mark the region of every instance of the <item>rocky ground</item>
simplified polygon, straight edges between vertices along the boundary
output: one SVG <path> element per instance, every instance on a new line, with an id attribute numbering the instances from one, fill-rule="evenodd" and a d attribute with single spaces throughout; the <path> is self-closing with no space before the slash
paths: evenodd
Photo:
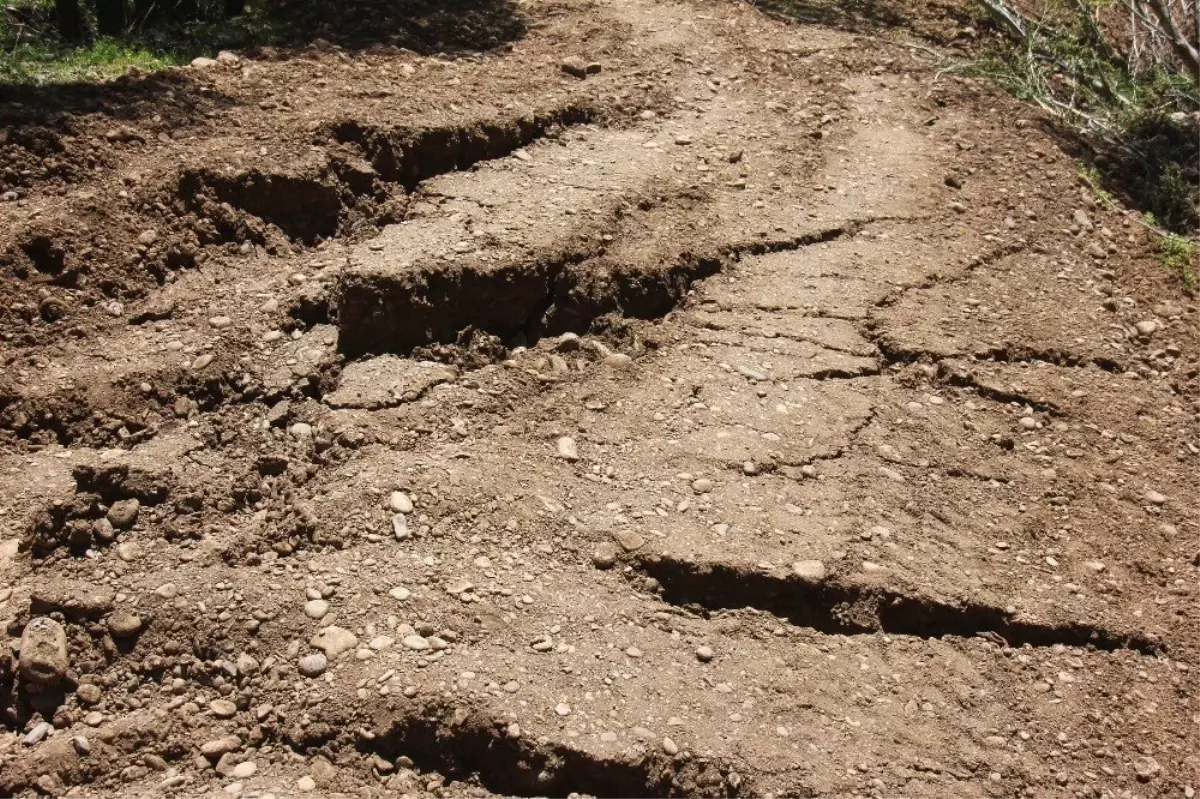
<path id="1" fill-rule="evenodd" d="M 1092 192 L 1071 153 L 1032 111 L 977 80 L 941 73 L 928 48 L 956 38 L 954 9 L 902 8 L 886 29 L 823 13 L 797 25 L 727 2 L 530 2 L 506 44 L 454 57 L 385 47 L 252 53 L 0 106 L 0 356 L 0 611 L 12 657 L 0 657 L 0 791 L 5 795 L 122 796 L 1193 796 L 1197 783 L 1198 307 L 1170 282 L 1137 215 Z"/>

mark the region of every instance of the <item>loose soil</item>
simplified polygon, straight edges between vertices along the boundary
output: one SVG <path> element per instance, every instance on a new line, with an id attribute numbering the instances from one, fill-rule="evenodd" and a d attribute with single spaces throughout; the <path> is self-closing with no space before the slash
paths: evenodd
<path id="1" fill-rule="evenodd" d="M 1197 717 L 1198 308 L 1172 285 L 1135 213 L 1095 198 L 1038 114 L 975 80 L 941 74 L 925 48 L 956 40 L 955 10 L 912 5 L 867 18 L 814 6 L 796 23 L 728 2 L 528 2 L 491 51 L 423 55 L 389 46 L 347 51 L 325 42 L 64 92 L 0 103 L 0 602 L 11 657 L 0 657 L 0 793 L 23 796 L 1192 796 L 1198 782 Z"/>

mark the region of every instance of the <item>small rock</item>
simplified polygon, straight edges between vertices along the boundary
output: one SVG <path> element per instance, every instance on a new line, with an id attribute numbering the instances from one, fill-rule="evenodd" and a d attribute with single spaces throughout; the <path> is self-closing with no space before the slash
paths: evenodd
<path id="1" fill-rule="evenodd" d="M 107 627 L 113 637 L 122 639 L 135 636 L 142 628 L 143 623 L 141 618 L 136 615 L 126 611 L 118 611 L 107 618 Z"/>
<path id="2" fill-rule="evenodd" d="M 236 665 L 239 675 L 246 676 L 250 676 L 259 672 L 261 665 L 258 660 L 248 653 L 242 652 L 238 657 L 236 661 Z"/>
<path id="3" fill-rule="evenodd" d="M 821 582 L 826 578 L 827 572 L 825 565 L 821 560 L 802 560 L 793 563 L 793 571 L 794 575 L 805 581 L 812 582 Z"/>
<path id="4" fill-rule="evenodd" d="M 612 568 L 616 562 L 618 552 L 616 547 L 612 543 L 605 542 L 600 544 L 593 550 L 592 559 L 593 564 L 596 568 L 604 570 Z"/>
<path id="5" fill-rule="evenodd" d="M 232 319 L 227 316 L 217 316 L 209 319 L 209 325 L 215 329 L 221 329 L 226 328 L 232 325 Z"/>
<path id="6" fill-rule="evenodd" d="M 404 637 L 401 642 L 404 647 L 416 651 L 424 651 L 431 648 L 429 640 L 421 635 L 413 634 Z"/>
<path id="7" fill-rule="evenodd" d="M 702 645 L 695 650 L 695 654 L 698 660 L 703 663 L 707 663 L 712 661 L 714 657 L 714 651 L 710 646 Z"/>
<path id="8" fill-rule="evenodd" d="M 575 57 L 569 57 L 560 62 L 560 69 L 567 74 L 579 78 L 585 78 L 588 73 L 588 63 L 579 58 Z"/>
<path id="9" fill-rule="evenodd" d="M 102 691 L 100 687 L 94 684 L 88 683 L 83 683 L 78 686 L 76 690 L 76 697 L 83 703 L 89 705 L 94 705 L 101 701 L 102 695 Z"/>
<path id="10" fill-rule="evenodd" d="M 22 739 L 22 743 L 28 746 L 32 746 L 42 741 L 53 729 L 50 723 L 43 721 L 34 726 Z"/>
<path id="11" fill-rule="evenodd" d="M 257 770 L 257 764 L 253 761 L 245 761 L 235 766 L 231 773 L 234 778 L 241 779 L 246 779 L 254 775 Z"/>
<path id="12" fill-rule="evenodd" d="M 389 502 L 389 506 L 393 512 L 405 514 L 413 513 L 414 508 L 413 502 L 405 492 L 399 491 L 394 491 L 390 493 Z"/>
<path id="13" fill-rule="evenodd" d="M 558 457 L 571 462 L 575 462 L 579 460 L 579 456 L 576 443 L 574 439 L 568 436 L 564 436 L 557 439 L 556 446 Z"/>
<path id="14" fill-rule="evenodd" d="M 571 713 L 571 709 L 569 705 L 565 703 L 559 703 L 555 708 L 556 714 L 560 716 L 566 716 Z"/>
<path id="15" fill-rule="evenodd" d="M 152 229 L 148 229 L 139 234 L 138 239 L 138 243 L 144 246 L 151 246 L 157 241 L 158 235 L 156 231 Z"/>
<path id="16" fill-rule="evenodd" d="M 323 599 L 314 599 L 306 602 L 304 606 L 304 611 L 305 615 L 314 620 L 319 620 L 325 616 L 329 611 L 330 607 L 329 602 Z"/>
<path id="17" fill-rule="evenodd" d="M 619 546 L 627 552 L 632 552 L 637 550 L 644 546 L 645 542 L 644 538 L 635 531 L 627 530 L 621 530 L 613 533 L 613 537 Z"/>
<path id="18" fill-rule="evenodd" d="M 358 642 L 357 637 L 350 631 L 340 627 L 331 625 L 322 629 L 310 639 L 310 645 L 325 652 L 327 658 L 335 658 L 344 652 L 354 648 Z"/>
<path id="19" fill-rule="evenodd" d="M 73 748 L 80 757 L 85 757 L 89 755 L 91 751 L 91 747 L 89 739 L 84 736 L 79 735 L 72 737 L 71 741 Z"/>
<path id="20" fill-rule="evenodd" d="M 308 440 L 312 438 L 313 434 L 313 429 L 310 424 L 302 422 L 296 422 L 288 428 L 289 435 L 298 440 Z"/>
<path id="21" fill-rule="evenodd" d="M 306 775 L 299 778 L 296 783 L 297 789 L 302 792 L 310 792 L 314 790 L 316 786 L 315 780 L 310 776 Z"/>
<path id="22" fill-rule="evenodd" d="M 298 666 L 298 670 L 301 675 L 306 677 L 313 678 L 320 676 L 328 669 L 328 660 L 326 655 L 322 653 L 313 653 L 300 659 Z"/>
<path id="23" fill-rule="evenodd" d="M 1137 759 L 1134 763 L 1135 774 L 1138 780 L 1142 782 L 1148 782 L 1155 778 L 1161 770 L 1160 764 L 1152 757 L 1146 756 Z"/>
<path id="24" fill-rule="evenodd" d="M 395 513 L 391 519 L 393 535 L 398 540 L 404 540 L 411 537 L 411 532 L 408 526 L 407 516 L 402 513 Z"/>
<path id="25" fill-rule="evenodd" d="M 237 714 L 237 706 L 231 701 L 224 699 L 215 699 L 210 702 L 208 706 L 213 715 L 219 718 L 231 718 Z"/>
<path id="26" fill-rule="evenodd" d="M 1152 490 L 1147 490 L 1144 495 L 1146 500 L 1155 505 L 1164 505 L 1167 501 L 1167 497 L 1158 491 Z"/>
<path id="27" fill-rule="evenodd" d="M 714 487 L 713 481 L 706 478 L 700 478 L 692 482 L 692 489 L 697 494 L 703 494 L 711 492 Z"/>
<path id="28" fill-rule="evenodd" d="M 68 667 L 68 659 L 65 629 L 57 622 L 47 617 L 36 617 L 27 624 L 22 635 L 18 668 L 21 679 L 43 685 L 55 685 L 66 675 Z"/>
<path id="29" fill-rule="evenodd" d="M 403 586 L 398 586 L 389 590 L 389 596 L 398 601 L 407 601 L 411 596 L 411 591 Z"/>
<path id="30" fill-rule="evenodd" d="M 236 736 L 225 736 L 220 738 L 214 739 L 207 741 L 201 745 L 200 750 L 201 754 L 207 758 L 215 760 L 226 754 L 239 750 L 242 745 L 241 740 Z"/>
<path id="31" fill-rule="evenodd" d="M 211 353 L 204 353 L 199 356 L 192 362 L 191 367 L 192 370 L 197 371 L 202 370 L 213 362 L 215 356 Z"/>
<path id="32" fill-rule="evenodd" d="M 140 509 L 140 503 L 138 499 L 133 498 L 114 502 L 106 514 L 107 520 L 118 530 L 128 529 L 134 525 L 138 517 Z"/>
<path id="33" fill-rule="evenodd" d="M 1153 320 L 1144 320 L 1136 323 L 1134 326 L 1138 334 L 1142 336 L 1149 337 L 1158 330 L 1158 323 Z"/>
<path id="34" fill-rule="evenodd" d="M 219 63 L 217 60 L 205 57 L 197 57 L 190 62 L 190 67 L 197 69 L 206 69 L 216 67 Z"/>
<path id="35" fill-rule="evenodd" d="M 664 737 L 661 742 L 662 749 L 667 755 L 672 756 L 676 755 L 679 751 L 678 747 L 672 739 L 668 737 Z"/>

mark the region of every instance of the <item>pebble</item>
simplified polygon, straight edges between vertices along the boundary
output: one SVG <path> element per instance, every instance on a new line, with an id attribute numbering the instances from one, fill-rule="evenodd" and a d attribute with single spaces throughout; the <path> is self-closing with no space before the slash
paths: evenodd
<path id="1" fill-rule="evenodd" d="M 207 758 L 212 759 L 217 759 L 226 754 L 236 751 L 241 748 L 242 744 L 240 739 L 236 736 L 225 736 L 220 738 L 214 739 L 207 741 L 201 745 L 200 750 L 201 754 Z"/>
<path id="2" fill-rule="evenodd" d="M 821 582 L 826 578 L 827 572 L 825 565 L 821 560 L 802 560 L 793 563 L 793 573 L 803 580 L 813 582 Z"/>
<path id="3" fill-rule="evenodd" d="M 261 665 L 258 660 L 248 653 L 244 652 L 238 655 L 236 662 L 236 667 L 239 675 L 248 676 L 258 673 L 260 671 Z"/>
<path id="4" fill-rule="evenodd" d="M 603 358 L 603 363 L 608 367 L 620 369 L 627 369 L 632 367 L 633 363 L 632 357 L 624 353 L 610 353 Z"/>
<path id="5" fill-rule="evenodd" d="M 402 586 L 397 586 L 389 590 L 389 596 L 398 601 L 407 601 L 411 596 L 411 591 Z"/>
<path id="6" fill-rule="evenodd" d="M 392 517 L 391 523 L 394 537 L 398 540 L 404 540 L 411 537 L 411 532 L 408 526 L 407 516 L 403 513 L 395 513 Z"/>
<path id="7" fill-rule="evenodd" d="M 613 533 L 613 537 L 619 546 L 627 552 L 632 552 L 637 550 L 644 546 L 645 540 L 641 535 L 634 531 L 628 530 L 621 530 Z"/>
<path id="8" fill-rule="evenodd" d="M 22 739 L 22 743 L 28 746 L 34 745 L 42 741 L 53 729 L 50 723 L 43 721 L 34 726 Z"/>
<path id="9" fill-rule="evenodd" d="M 123 530 L 132 527 L 138 518 L 141 503 L 135 498 L 116 501 L 109 509 L 106 515 L 107 520 L 118 530 Z"/>
<path id="10" fill-rule="evenodd" d="M 1145 499 L 1151 503 L 1157 505 L 1164 505 L 1167 501 L 1167 497 L 1159 492 L 1154 490 L 1149 490 L 1145 492 Z"/>
<path id="11" fill-rule="evenodd" d="M 100 687 L 94 684 L 88 683 L 84 683 L 79 685 L 76 691 L 76 695 L 81 702 L 88 705 L 93 705 L 98 703 L 102 697 L 102 691 Z"/>
<path id="12" fill-rule="evenodd" d="M 1144 320 L 1136 323 L 1134 326 L 1138 334 L 1142 336 L 1148 337 L 1157 331 L 1159 326 L 1157 322 L 1153 320 Z"/>
<path id="13" fill-rule="evenodd" d="M 588 63 L 579 58 L 575 57 L 569 57 L 560 61 L 560 67 L 563 72 L 574 77 L 583 78 L 588 74 Z"/>
<path id="14" fill-rule="evenodd" d="M 557 439 L 556 446 L 558 457 L 571 462 L 575 462 L 579 460 L 579 456 L 576 443 L 574 439 L 568 436 L 564 436 Z"/>
<path id="15" fill-rule="evenodd" d="M 394 491 L 390 493 L 389 502 L 389 506 L 393 512 L 405 514 L 413 513 L 414 507 L 413 503 L 410 497 L 403 491 Z"/>
<path id="16" fill-rule="evenodd" d="M 79 756 L 85 757 L 91 753 L 91 745 L 89 739 L 81 735 L 77 735 L 72 738 L 71 742 L 74 749 Z"/>
<path id="17" fill-rule="evenodd" d="M 301 675 L 306 677 L 313 678 L 320 676 L 328 669 L 328 660 L 326 655 L 322 653 L 313 653 L 300 659 L 298 666 L 298 670 Z"/>
<path id="18" fill-rule="evenodd" d="M 253 761 L 244 761 L 233 768 L 231 773 L 234 778 L 241 779 L 245 779 L 254 775 L 257 771 L 257 764 Z"/>
<path id="19" fill-rule="evenodd" d="M 107 626 L 113 638 L 128 638 L 134 636 L 142 629 L 143 623 L 141 618 L 126 611 L 120 611 L 110 616 L 107 620 Z"/>
<path id="20" fill-rule="evenodd" d="M 712 480 L 705 478 L 700 478 L 693 481 L 692 486 L 693 491 L 697 494 L 703 494 L 711 492 L 713 489 L 714 485 Z"/>
<path id="21" fill-rule="evenodd" d="M 329 611 L 330 607 L 329 602 L 323 599 L 314 599 L 306 602 L 304 606 L 304 611 L 305 615 L 314 620 L 321 620 Z"/>
<path id="22" fill-rule="evenodd" d="M 335 658 L 344 652 L 356 647 L 359 639 L 350 631 L 340 627 L 331 625 L 322 629 L 310 639 L 310 645 L 325 652 L 327 658 Z"/>
<path id="23" fill-rule="evenodd" d="M 204 353 L 194 359 L 191 365 L 191 369 L 195 371 L 202 370 L 213 362 L 215 356 L 211 353 Z"/>
<path id="24" fill-rule="evenodd" d="M 431 647 L 429 640 L 423 636 L 414 634 L 403 637 L 401 644 L 407 648 L 416 651 L 422 651 L 429 650 Z"/>
<path id="25" fill-rule="evenodd" d="M 618 553 L 617 549 L 613 544 L 605 542 L 600 544 L 593 550 L 592 559 L 593 564 L 596 568 L 603 569 L 610 569 L 615 565 Z"/>
<path id="26" fill-rule="evenodd" d="M 664 737 L 661 742 L 662 747 L 664 752 L 670 756 L 676 755 L 679 751 L 678 747 L 672 739 L 668 737 Z"/>
<path id="27" fill-rule="evenodd" d="M 231 701 L 224 699 L 215 699 L 210 702 L 208 706 L 213 715 L 219 718 L 230 718 L 236 715 L 237 711 L 236 705 Z"/>
<path id="28" fill-rule="evenodd" d="M 1020 426 L 1028 430 L 1036 429 L 1038 425 L 1037 420 L 1032 417 L 1027 416 L 1019 418 L 1019 422 Z"/>
<path id="29" fill-rule="evenodd" d="M 310 424 L 303 422 L 296 422 L 288 428 L 291 436 L 298 440 L 307 440 L 312 438 L 313 434 L 313 429 Z"/>
<path id="30" fill-rule="evenodd" d="M 564 703 L 559 703 L 555 708 L 556 714 L 560 716 L 566 716 L 571 713 L 571 709 L 569 705 Z"/>
<path id="31" fill-rule="evenodd" d="M 315 781 L 311 776 L 306 775 L 299 778 L 296 783 L 297 789 L 302 792 L 310 792 L 314 790 L 316 786 Z"/>
<path id="32" fill-rule="evenodd" d="M 227 316 L 217 316 L 209 319 L 210 326 L 216 329 L 221 329 L 229 327 L 232 323 L 232 319 Z"/>
<path id="33" fill-rule="evenodd" d="M 714 651 L 710 646 L 702 645 L 695 650 L 695 654 L 698 660 L 703 663 L 707 663 L 712 661 L 714 657 Z"/>
<path id="34" fill-rule="evenodd" d="M 21 679 L 43 685 L 57 684 L 66 674 L 68 667 L 67 643 L 65 630 L 58 622 L 46 617 L 36 617 L 27 624 L 22 635 L 18 668 Z"/>

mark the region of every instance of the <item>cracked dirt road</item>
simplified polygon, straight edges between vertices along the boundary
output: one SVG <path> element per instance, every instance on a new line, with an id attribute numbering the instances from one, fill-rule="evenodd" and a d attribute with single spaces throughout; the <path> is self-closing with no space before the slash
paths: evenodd
<path id="1" fill-rule="evenodd" d="M 18 795 L 1178 796 L 1196 787 L 1196 305 L 1162 285 L 1136 223 L 1079 187 L 1072 158 L 1015 103 L 970 80 L 939 81 L 917 51 L 835 28 L 779 23 L 741 5 L 609 0 L 528 5 L 529 31 L 508 49 L 461 59 L 327 51 L 163 77 L 171 95 L 117 106 L 138 139 L 102 135 L 115 122 L 102 111 L 72 117 L 61 158 L 95 166 L 71 178 L 18 176 L 22 200 L 0 207 L 6 292 L 0 407 L 0 611 L 15 656 L 1 659 L 0 791 Z M 601 65 L 581 80 L 559 68 L 567 57 Z M 158 137 L 155 102 L 182 114 Z"/>

